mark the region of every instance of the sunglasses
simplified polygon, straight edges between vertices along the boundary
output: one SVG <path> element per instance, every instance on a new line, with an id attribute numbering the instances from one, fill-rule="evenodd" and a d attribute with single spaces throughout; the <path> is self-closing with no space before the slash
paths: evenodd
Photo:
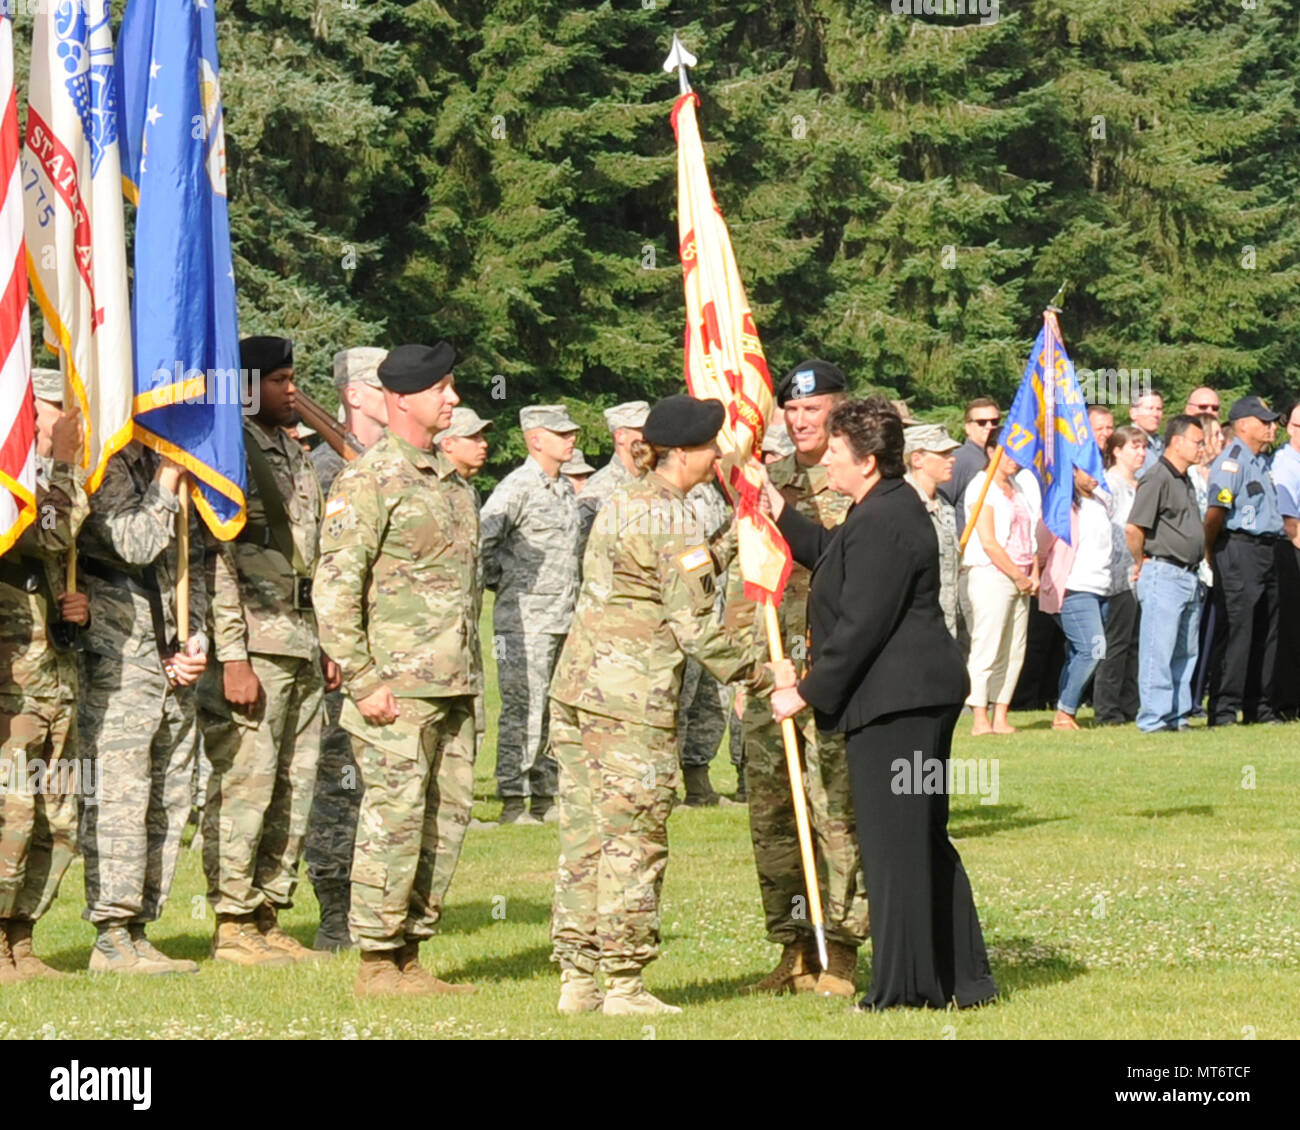
<path id="1" fill-rule="evenodd" d="M 1211 404 L 1193 404 L 1192 407 L 1196 410 L 1206 412 L 1212 411 L 1216 413 L 1220 411 L 1220 405 L 1216 403 Z"/>
<path id="2" fill-rule="evenodd" d="M 1000 425 L 1000 417 L 995 417 L 991 419 L 972 419 L 970 422 L 976 426 L 989 427 Z"/>

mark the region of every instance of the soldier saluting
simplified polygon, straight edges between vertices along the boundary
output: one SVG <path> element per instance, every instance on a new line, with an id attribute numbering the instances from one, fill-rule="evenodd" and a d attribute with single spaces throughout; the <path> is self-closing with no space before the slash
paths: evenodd
<path id="1" fill-rule="evenodd" d="M 364 788 L 351 874 L 350 929 L 362 950 L 356 995 L 471 992 L 473 987 L 443 983 L 419 965 L 419 943 L 433 934 L 462 844 L 472 802 L 474 742 L 472 619 L 475 611 L 477 517 L 470 492 L 457 482 L 455 465 L 434 445 L 434 435 L 449 426 L 458 398 L 453 385 L 454 348 L 442 341 L 434 346 L 402 345 L 392 350 L 377 371 L 385 392 L 388 421 L 386 434 L 338 476 L 326 504 L 313 595 L 324 650 L 340 665 L 346 697 L 339 723 L 352 735 Z"/>

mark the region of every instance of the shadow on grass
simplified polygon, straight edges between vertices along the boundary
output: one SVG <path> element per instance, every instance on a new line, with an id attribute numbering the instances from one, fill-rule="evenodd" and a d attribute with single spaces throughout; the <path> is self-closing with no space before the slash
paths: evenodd
<path id="1" fill-rule="evenodd" d="M 461 962 L 453 968 L 449 958 L 440 963 L 438 975 L 452 981 L 470 982 L 483 981 L 509 982 L 526 980 L 548 974 L 554 976 L 557 995 L 559 988 L 559 967 L 550 961 L 552 949 L 549 944 L 503 954 L 471 958 Z"/>
<path id="2" fill-rule="evenodd" d="M 551 903 L 513 896 L 503 900 L 483 899 L 466 902 L 454 902 L 448 907 L 439 927 L 440 933 L 466 935 L 498 927 L 505 923 L 516 924 L 549 925 L 551 918 Z"/>
<path id="3" fill-rule="evenodd" d="M 1150 809 L 1137 812 L 1132 815 L 1147 818 L 1161 818 L 1181 815 L 1212 816 L 1215 810 L 1212 805 L 1188 805 L 1163 809 Z"/>
<path id="4" fill-rule="evenodd" d="M 210 918 L 206 927 L 196 925 L 196 929 L 185 933 L 174 933 L 153 929 L 147 931 L 147 939 L 170 958 L 193 960 L 200 963 L 211 963 L 212 926 Z M 36 937 L 36 950 L 41 959 L 58 971 L 73 973 L 87 970 L 96 935 L 92 927 L 87 924 L 84 945 L 69 946 L 46 953 L 41 950 L 39 928 Z M 286 930 L 309 948 L 315 933 L 315 925 L 308 928 Z"/>
<path id="5" fill-rule="evenodd" d="M 1022 991 L 1072 980 L 1088 972 L 1085 965 L 1069 957 L 1061 950 L 1028 937 L 1011 937 L 990 944 L 990 962 L 1001 1001 L 1006 1001 Z M 665 988 L 663 992 L 652 986 L 652 991 L 670 1003 L 683 1005 L 738 998 L 744 987 L 757 981 L 766 973 L 767 969 L 755 969 L 752 975 L 690 984 L 675 988 Z M 855 981 L 859 997 L 865 996 L 871 981 L 872 968 L 869 945 L 860 950 Z M 758 1000 L 772 998 L 757 996 Z"/>
<path id="6" fill-rule="evenodd" d="M 953 839 L 973 838 L 1026 828 L 1046 823 L 1067 820 L 1068 816 L 1049 816 L 1033 817 L 1015 815 L 1023 809 L 1023 805 L 980 805 L 973 808 L 960 810 L 951 815 L 948 831 Z"/>

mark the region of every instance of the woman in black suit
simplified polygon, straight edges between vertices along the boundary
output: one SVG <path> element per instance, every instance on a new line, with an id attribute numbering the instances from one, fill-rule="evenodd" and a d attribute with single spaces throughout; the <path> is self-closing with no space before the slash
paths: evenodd
<path id="1" fill-rule="evenodd" d="M 828 419 L 829 443 L 824 461 L 832 488 L 854 499 L 844 523 L 829 531 L 798 513 L 769 485 L 767 493 L 772 512 L 797 561 L 813 570 L 808 607 L 812 662 L 798 686 L 774 693 L 771 702 L 778 721 L 812 705 L 818 729 L 844 733 L 871 918 L 873 958 L 871 989 L 859 1007 L 976 1005 L 997 995 L 970 887 L 958 853 L 948 838 L 948 764 L 954 727 L 969 686 L 959 648 L 947 631 L 938 599 L 940 581 L 937 541 L 927 511 L 904 479 L 902 423 L 886 399 L 874 397 L 840 404 Z"/>

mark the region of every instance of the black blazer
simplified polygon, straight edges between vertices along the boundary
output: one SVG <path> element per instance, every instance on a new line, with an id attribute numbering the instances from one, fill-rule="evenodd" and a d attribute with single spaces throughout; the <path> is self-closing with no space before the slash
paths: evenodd
<path id="1" fill-rule="evenodd" d="M 886 714 L 962 703 L 970 687 L 960 650 L 946 628 L 939 602 L 940 577 L 937 538 L 927 511 L 912 486 L 901 478 L 881 480 L 862 501 L 852 506 L 843 524 L 829 530 L 787 505 L 777 523 L 798 562 L 813 570 L 807 610 L 812 643 L 810 670 L 797 689 L 813 708 L 819 730 L 852 731 Z"/>

